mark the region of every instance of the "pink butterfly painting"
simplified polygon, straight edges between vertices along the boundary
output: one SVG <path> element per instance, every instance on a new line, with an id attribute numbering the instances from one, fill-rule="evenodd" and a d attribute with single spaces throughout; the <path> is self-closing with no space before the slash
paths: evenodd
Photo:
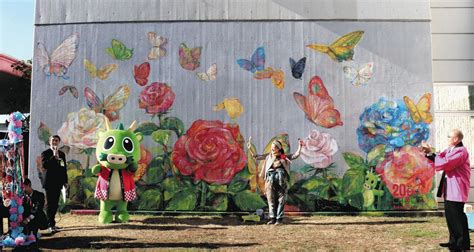
<path id="1" fill-rule="evenodd" d="M 186 44 L 185 43 L 181 43 L 179 47 L 179 62 L 182 68 L 190 71 L 194 71 L 196 69 L 200 66 L 200 59 L 202 47 L 188 48 Z"/>
<path id="2" fill-rule="evenodd" d="M 37 47 L 37 60 L 40 67 L 44 72 L 47 76 L 54 75 L 60 77 L 64 79 L 70 78 L 66 75 L 69 67 L 72 63 L 76 56 L 78 45 L 79 34 L 75 33 L 68 37 L 58 46 L 54 50 L 50 56 L 45 47 L 42 43 L 38 42 Z"/>
<path id="3" fill-rule="evenodd" d="M 307 92 L 307 97 L 297 92 L 292 93 L 297 104 L 300 108 L 306 115 L 307 119 L 319 126 L 327 128 L 344 125 L 341 119 L 340 112 L 334 107 L 334 103 L 332 98 L 329 94 L 323 82 L 319 76 L 315 76 L 309 81 Z"/>

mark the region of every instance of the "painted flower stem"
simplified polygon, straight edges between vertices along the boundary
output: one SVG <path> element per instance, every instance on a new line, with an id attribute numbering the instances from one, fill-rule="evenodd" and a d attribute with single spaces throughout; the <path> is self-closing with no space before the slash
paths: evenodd
<path id="1" fill-rule="evenodd" d="M 201 209 L 204 209 L 206 201 L 207 187 L 206 183 L 203 181 L 201 181 L 201 198 L 200 205 Z"/>
<path id="2" fill-rule="evenodd" d="M 375 196 L 377 197 L 377 206 L 376 210 L 380 209 L 381 208 L 381 204 L 383 195 L 379 195 Z M 382 190 L 383 184 L 381 183 L 379 183 L 377 190 L 380 190 L 378 191 Z"/>
<path id="3" fill-rule="evenodd" d="M 158 113 L 157 115 L 159 123 L 158 121 L 158 123 L 160 130 L 162 127 L 162 118 L 163 114 L 162 113 Z"/>

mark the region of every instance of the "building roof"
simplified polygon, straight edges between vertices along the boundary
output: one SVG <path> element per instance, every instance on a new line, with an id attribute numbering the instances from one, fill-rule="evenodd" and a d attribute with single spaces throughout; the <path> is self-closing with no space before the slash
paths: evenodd
<path id="1" fill-rule="evenodd" d="M 8 55 L 0 53 L 0 72 L 6 73 L 6 74 L 18 77 L 20 77 L 22 76 L 22 72 L 14 69 L 12 66 L 12 64 L 19 62 L 20 60 Z"/>

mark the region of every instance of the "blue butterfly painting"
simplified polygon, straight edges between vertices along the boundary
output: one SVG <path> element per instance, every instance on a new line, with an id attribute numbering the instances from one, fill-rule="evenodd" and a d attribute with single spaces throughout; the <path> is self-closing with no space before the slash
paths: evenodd
<path id="1" fill-rule="evenodd" d="M 293 60 L 290 56 L 289 60 L 293 77 L 300 80 L 304 72 L 306 61 L 306 57 L 301 58 L 297 63 L 294 59 Z"/>
<path id="2" fill-rule="evenodd" d="M 255 51 L 251 57 L 251 60 L 243 59 L 238 59 L 237 62 L 240 67 L 244 69 L 253 73 L 263 70 L 265 67 L 265 55 L 264 48 L 262 47 L 258 47 Z"/>

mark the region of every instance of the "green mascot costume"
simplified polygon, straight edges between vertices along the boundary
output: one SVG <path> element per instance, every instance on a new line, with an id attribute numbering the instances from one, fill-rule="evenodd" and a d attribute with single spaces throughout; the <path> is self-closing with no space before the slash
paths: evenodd
<path id="1" fill-rule="evenodd" d="M 113 222 L 112 208 L 116 207 L 117 212 L 115 218 L 116 222 L 127 222 L 129 218 L 126 204 L 136 198 L 135 184 L 133 179 L 134 173 L 138 167 L 138 161 L 140 158 L 140 143 L 143 138 L 140 133 L 134 133 L 135 123 L 134 121 L 129 129 L 125 130 L 122 123 L 115 129 L 111 129 L 110 122 L 106 120 L 107 131 L 99 133 L 99 137 L 96 149 L 96 157 L 99 163 L 92 167 L 92 173 L 98 175 L 98 177 L 95 194 L 95 198 L 100 199 L 100 207 L 99 222 L 104 224 Z"/>

